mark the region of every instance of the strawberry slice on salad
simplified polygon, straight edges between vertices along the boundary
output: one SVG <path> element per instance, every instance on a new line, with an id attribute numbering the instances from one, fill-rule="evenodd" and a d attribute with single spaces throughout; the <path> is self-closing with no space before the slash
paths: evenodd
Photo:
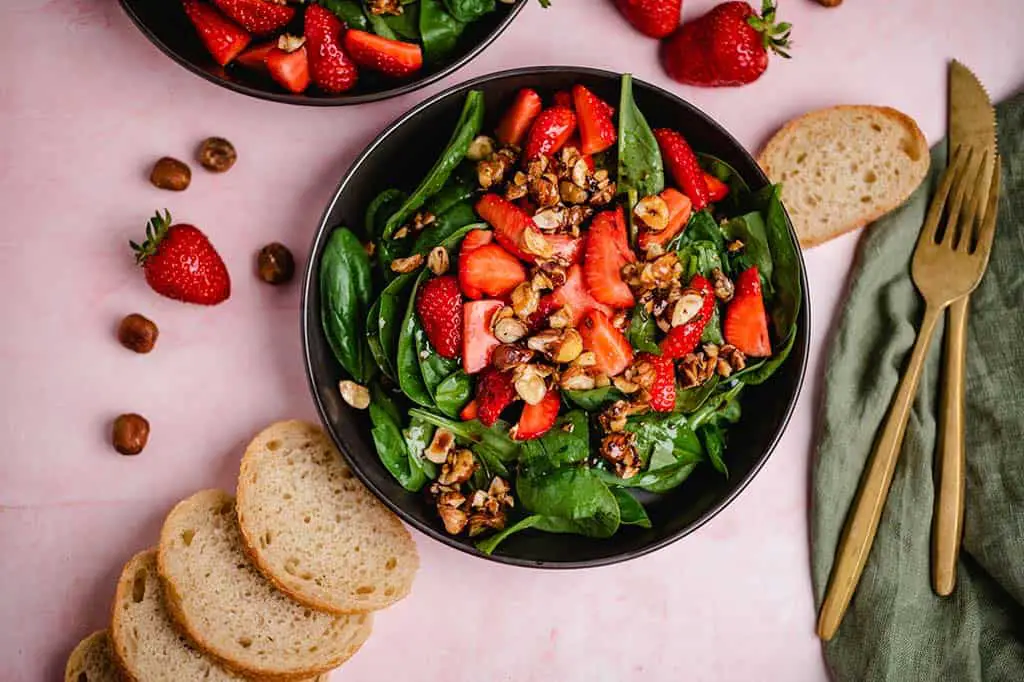
<path id="1" fill-rule="evenodd" d="M 611 319 L 600 310 L 591 310 L 582 319 L 579 330 L 583 340 L 584 349 L 593 352 L 596 357 L 596 369 L 610 377 L 616 376 L 621 373 L 633 363 L 634 351 L 628 339 L 612 323 Z"/>
<path id="2" fill-rule="evenodd" d="M 614 145 L 617 139 L 617 132 L 609 111 L 610 107 L 583 85 L 575 85 L 572 91 L 572 95 L 577 115 L 583 154 L 590 155 L 599 153 Z"/>
<path id="3" fill-rule="evenodd" d="M 632 307 L 636 302 L 631 290 L 622 278 L 621 272 L 623 267 L 636 258 L 629 246 L 622 208 L 611 211 L 606 211 L 599 214 L 593 219 L 586 243 L 584 266 L 584 277 L 588 290 L 597 301 L 616 308 Z"/>
<path id="4" fill-rule="evenodd" d="M 543 104 L 541 97 L 535 90 L 526 88 L 519 91 L 512 105 L 503 116 L 496 130 L 496 139 L 504 145 L 520 145 L 535 120 L 542 110 Z"/>
<path id="5" fill-rule="evenodd" d="M 699 343 L 707 323 L 711 320 L 716 304 L 715 294 L 712 286 L 708 280 L 698 273 L 691 279 L 688 291 L 683 294 L 684 298 L 690 296 L 699 297 L 699 301 L 695 301 L 693 305 L 692 316 L 684 322 L 673 327 L 659 345 L 663 356 L 673 359 L 679 359 L 694 351 Z"/>
<path id="6" fill-rule="evenodd" d="M 495 424 L 504 410 L 518 398 L 510 372 L 503 372 L 489 366 L 480 373 L 477 382 L 476 395 L 477 417 L 483 425 L 489 427 Z"/>
<path id="7" fill-rule="evenodd" d="M 527 272 L 520 260 L 498 245 L 493 243 L 484 245 L 472 250 L 468 256 L 460 257 L 459 280 L 464 291 L 478 292 L 491 297 L 504 297 L 527 279 Z"/>
<path id="8" fill-rule="evenodd" d="M 554 106 L 541 112 L 531 126 L 524 149 L 523 159 L 532 160 L 541 155 L 552 156 L 562 148 L 575 132 L 577 120 L 575 113 L 569 108 L 562 106 Z"/>
<path id="9" fill-rule="evenodd" d="M 664 246 L 684 230 L 692 214 L 692 204 L 689 198 L 674 188 L 667 188 L 658 195 L 667 205 L 669 212 L 668 224 L 665 229 L 658 231 L 646 229 L 640 231 L 637 242 L 640 249 L 645 251 L 653 245 Z"/>
<path id="10" fill-rule="evenodd" d="M 693 205 L 693 210 L 699 211 L 706 207 L 710 201 L 710 193 L 704 173 L 695 154 L 687 141 L 681 134 L 674 130 L 662 128 L 652 131 L 661 150 L 664 161 L 676 183 L 690 199 Z"/>
<path id="11" fill-rule="evenodd" d="M 551 388 L 540 402 L 535 405 L 526 404 L 518 422 L 511 428 L 510 435 L 514 440 L 521 441 L 529 440 L 541 437 L 551 429 L 556 423 L 561 403 L 560 395 L 557 389 Z"/>
<path id="12" fill-rule="evenodd" d="M 569 263 L 577 262 L 582 252 L 582 240 L 565 234 L 543 234 L 536 226 L 531 216 L 522 208 L 498 195 L 490 193 L 483 196 L 476 205 L 476 211 L 481 218 L 493 227 L 497 242 L 510 253 L 521 260 L 530 263 L 537 262 L 537 256 L 533 251 L 540 250 L 547 251 L 548 255 L 560 257 Z"/>
<path id="13" fill-rule="evenodd" d="M 307 52 L 304 46 L 304 39 L 286 35 L 280 37 L 277 47 L 270 51 L 265 58 L 265 66 L 270 76 L 287 90 L 294 93 L 300 93 L 306 90 L 310 83 L 309 69 Z"/>
<path id="14" fill-rule="evenodd" d="M 476 250 L 484 245 L 492 243 L 494 238 L 494 233 L 489 230 L 482 230 L 478 229 L 469 231 L 464 237 L 460 248 L 458 269 L 459 273 L 459 283 L 465 296 L 472 299 L 479 299 L 483 297 L 483 292 L 467 279 L 463 275 L 468 269 L 466 264 L 470 255 Z"/>
<path id="15" fill-rule="evenodd" d="M 199 0 L 182 0 L 183 7 L 187 16 L 194 26 L 205 47 L 218 64 L 225 66 L 234 60 L 251 43 L 251 34 L 224 16 L 213 7 Z"/>
<path id="16" fill-rule="evenodd" d="M 225 15 L 251 33 L 257 36 L 266 36 L 284 28 L 295 16 L 296 10 L 293 6 L 262 0 L 212 0 L 219 10 Z"/>
<path id="17" fill-rule="evenodd" d="M 341 36 L 344 26 L 334 13 L 316 4 L 309 4 L 304 17 L 310 73 L 312 82 L 322 90 L 330 94 L 340 94 L 353 88 L 358 80 L 358 67 L 342 47 Z"/>
<path id="18" fill-rule="evenodd" d="M 736 280 L 734 298 L 727 308 L 723 325 L 723 334 L 727 342 L 733 345 L 749 357 L 769 357 L 772 353 L 768 329 L 767 314 L 764 306 L 759 269 L 755 266 L 742 272 Z"/>
<path id="19" fill-rule="evenodd" d="M 455 359 L 459 357 L 463 344 L 463 301 L 457 279 L 450 274 L 430 279 L 420 289 L 416 303 L 416 311 L 428 339 L 436 352 L 444 358 Z"/>
<path id="20" fill-rule="evenodd" d="M 467 374 L 474 374 L 479 372 L 490 364 L 491 356 L 495 348 L 501 344 L 492 332 L 491 325 L 493 317 L 504 305 L 500 300 L 483 300 L 464 303 L 462 316 L 463 324 L 463 347 L 462 351 L 463 367 Z"/>
<path id="21" fill-rule="evenodd" d="M 355 29 L 350 29 L 345 33 L 344 42 L 345 48 L 358 65 L 394 78 L 402 78 L 410 76 L 419 71 L 423 65 L 423 53 L 419 45 L 412 43 L 391 39 Z"/>

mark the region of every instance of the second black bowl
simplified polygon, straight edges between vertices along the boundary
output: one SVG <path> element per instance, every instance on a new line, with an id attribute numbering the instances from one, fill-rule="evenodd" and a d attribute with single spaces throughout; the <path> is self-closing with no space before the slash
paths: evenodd
<path id="1" fill-rule="evenodd" d="M 333 228 L 340 225 L 361 226 L 367 206 L 375 196 L 388 187 L 411 188 L 416 186 L 442 149 L 458 119 L 467 92 L 476 88 L 484 93 L 487 115 L 484 130 L 492 130 L 498 115 L 521 87 L 531 87 L 547 95 L 580 82 L 609 102 L 618 103 L 620 74 L 574 67 L 522 68 L 481 77 L 453 88 L 417 106 L 386 129 L 354 163 L 339 186 L 318 227 L 307 268 L 302 299 L 302 330 L 306 365 L 313 396 L 325 427 L 359 478 L 402 519 L 434 539 L 471 554 L 510 564 L 538 567 L 566 568 L 602 565 L 637 557 L 673 542 L 703 525 L 730 503 L 757 474 L 780 439 L 795 404 L 806 366 L 809 325 L 806 273 L 797 249 L 802 285 L 802 302 L 798 319 L 798 335 L 788 361 L 764 385 L 747 387 L 743 396 L 743 419 L 729 431 L 728 462 L 730 474 L 726 479 L 708 466 L 700 466 L 682 486 L 645 502 L 653 528 L 623 527 L 612 538 L 601 540 L 574 536 L 526 532 L 512 536 L 490 557 L 478 552 L 468 539 L 446 535 L 433 508 L 422 495 L 406 492 L 390 475 L 378 459 L 366 415 L 346 406 L 337 389 L 343 373 L 331 352 L 321 326 L 317 273 L 323 249 Z M 634 97 L 652 127 L 672 127 L 682 132 L 698 151 L 713 154 L 733 166 L 753 190 L 769 183 L 752 157 L 733 137 L 701 111 L 672 94 L 640 81 L 634 81 Z M 797 238 L 789 227 L 794 246 Z"/>

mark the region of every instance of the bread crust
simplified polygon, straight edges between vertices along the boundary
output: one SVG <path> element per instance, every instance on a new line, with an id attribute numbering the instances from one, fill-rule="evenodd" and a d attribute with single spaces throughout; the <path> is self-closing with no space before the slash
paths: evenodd
<path id="1" fill-rule="evenodd" d="M 86 655 L 93 646 L 101 646 L 105 643 L 101 640 L 106 640 L 106 645 L 115 665 L 115 675 L 118 679 L 127 680 L 122 669 L 118 669 L 116 658 L 113 654 L 113 648 L 109 630 L 98 630 L 89 634 L 78 643 L 69 655 L 65 669 L 65 682 L 77 682 L 78 675 L 84 670 Z"/>
<path id="2" fill-rule="evenodd" d="M 772 166 L 771 159 L 780 156 L 786 145 L 790 143 L 795 132 L 811 121 L 830 118 L 835 112 L 857 112 L 882 116 L 894 121 L 913 136 L 916 149 L 924 161 L 914 188 L 905 196 L 894 196 L 845 225 L 834 227 L 825 235 L 813 237 L 802 234 L 796 225 L 799 241 L 802 248 L 812 248 L 845 234 L 863 227 L 902 205 L 926 177 L 930 163 L 929 150 L 925 136 L 914 119 L 898 110 L 887 106 L 863 105 L 840 105 L 810 112 L 797 117 L 784 124 L 767 142 L 756 159 L 767 176 L 775 183 L 780 170 Z"/>

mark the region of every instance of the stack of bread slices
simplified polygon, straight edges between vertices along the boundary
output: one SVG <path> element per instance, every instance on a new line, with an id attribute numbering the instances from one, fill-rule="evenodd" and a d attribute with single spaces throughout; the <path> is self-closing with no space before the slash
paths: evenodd
<path id="1" fill-rule="evenodd" d="M 76 646 L 67 663 L 65 682 L 232 680 L 326 680 L 328 673 L 354 655 L 372 632 L 372 613 L 396 602 L 409 593 L 420 561 L 407 529 L 359 483 L 324 433 L 310 424 L 290 420 L 269 426 L 250 443 L 243 457 L 236 496 L 220 490 L 203 490 L 178 503 L 166 517 L 157 546 L 140 552 L 126 563 L 118 582 L 109 629 L 92 634 Z"/>

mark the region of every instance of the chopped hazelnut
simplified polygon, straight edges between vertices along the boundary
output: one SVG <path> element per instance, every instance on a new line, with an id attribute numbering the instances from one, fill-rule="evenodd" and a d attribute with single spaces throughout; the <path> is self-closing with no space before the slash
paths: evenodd
<path id="1" fill-rule="evenodd" d="M 540 297 L 538 292 L 533 288 L 529 282 L 525 282 L 520 284 L 512 291 L 511 296 L 512 307 L 516 315 L 520 318 L 525 320 L 538 309 Z"/>
<path id="2" fill-rule="evenodd" d="M 636 434 L 628 432 L 607 434 L 602 440 L 599 452 L 601 457 L 611 464 L 616 475 L 622 478 L 630 478 L 639 472 L 641 463 L 636 444 Z"/>
<path id="3" fill-rule="evenodd" d="M 450 451 L 437 480 L 441 485 L 457 485 L 469 480 L 477 466 L 472 451 L 463 448 Z"/>
<path id="4" fill-rule="evenodd" d="M 392 261 L 390 267 L 392 271 L 402 274 L 412 272 L 419 268 L 423 263 L 425 257 L 421 254 L 415 254 L 405 258 L 398 258 Z"/>
<path id="5" fill-rule="evenodd" d="M 437 276 L 445 274 L 448 270 L 450 266 L 450 259 L 447 249 L 443 246 L 438 246 L 431 250 L 428 256 L 427 261 L 428 268 Z"/>
<path id="6" fill-rule="evenodd" d="M 496 369 L 500 371 L 505 371 L 521 365 L 529 363 L 534 357 L 534 351 L 514 344 L 503 344 L 496 347 L 492 353 L 491 360 L 491 365 Z"/>
<path id="7" fill-rule="evenodd" d="M 454 435 L 450 430 L 440 427 L 435 430 L 433 439 L 424 452 L 424 456 L 430 461 L 436 464 L 444 464 L 455 445 L 455 440 Z"/>
<path id="8" fill-rule="evenodd" d="M 656 232 L 664 230 L 669 225 L 670 212 L 667 203 L 659 196 L 647 196 L 640 200 L 636 205 L 634 209 L 634 215 L 641 224 L 648 229 Z"/>
<path id="9" fill-rule="evenodd" d="M 473 161 L 480 161 L 490 157 L 493 153 L 495 144 L 493 139 L 485 135 L 479 135 L 471 142 L 467 151 L 467 158 Z"/>
<path id="10" fill-rule="evenodd" d="M 351 380 L 343 380 L 339 382 L 339 393 L 348 405 L 356 409 L 364 410 L 368 408 L 370 403 L 370 395 L 367 388 Z"/>
<path id="11" fill-rule="evenodd" d="M 501 320 L 496 323 L 494 327 L 494 334 L 497 339 L 505 344 L 510 344 L 520 340 L 528 333 L 528 327 L 520 320 L 514 317 L 510 317 Z"/>

